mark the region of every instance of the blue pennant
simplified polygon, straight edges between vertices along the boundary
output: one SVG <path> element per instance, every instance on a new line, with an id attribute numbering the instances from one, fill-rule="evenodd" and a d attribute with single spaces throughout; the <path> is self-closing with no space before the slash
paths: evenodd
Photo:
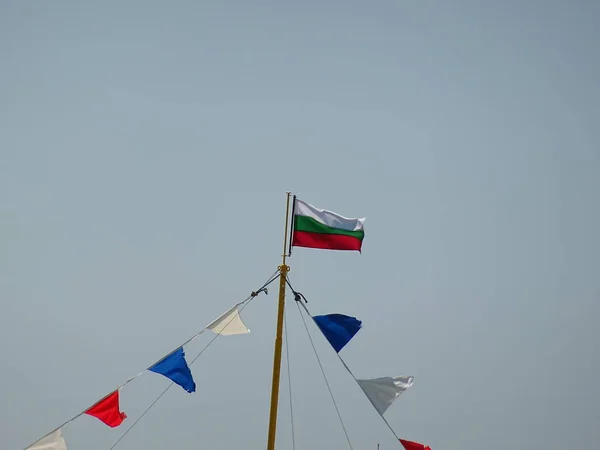
<path id="1" fill-rule="evenodd" d="M 195 392 L 196 386 L 189 368 L 185 359 L 185 354 L 182 347 L 180 347 L 174 352 L 148 369 L 153 372 L 163 375 L 182 387 L 185 390 L 190 393 Z"/>
<path id="2" fill-rule="evenodd" d="M 338 353 L 353 337 L 362 327 L 362 322 L 354 317 L 347 316 L 342 314 L 330 314 L 326 315 L 314 316 L 313 318 L 324 335 L 335 350 Z"/>

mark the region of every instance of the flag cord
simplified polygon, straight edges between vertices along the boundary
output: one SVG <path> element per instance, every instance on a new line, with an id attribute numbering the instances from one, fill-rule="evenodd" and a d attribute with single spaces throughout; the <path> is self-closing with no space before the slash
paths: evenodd
<path id="1" fill-rule="evenodd" d="M 171 382 L 147 408 L 115 442 L 108 450 L 113 450 L 121 441 L 135 426 L 150 410 L 166 393 L 175 383 Z M 247 298 L 237 305 L 241 305 L 238 314 L 233 316 L 225 325 L 223 328 L 224 329 L 238 316 L 245 307 L 249 305 L 254 298 L 261 292 L 266 291 L 266 287 L 277 278 L 278 271 L 276 271 L 272 277 L 259 289 L 257 291 L 253 291 Z M 221 334 L 221 331 L 215 335 L 197 355 L 189 362 L 190 367 L 208 348 Z"/>
<path id="2" fill-rule="evenodd" d="M 352 444 L 342 418 L 338 407 L 331 389 L 326 375 L 322 365 L 315 346 L 313 341 L 309 330 L 303 315 L 300 309 L 300 306 L 298 306 L 298 310 L 304 324 L 304 326 L 308 336 L 324 379 L 328 390 L 336 411 L 342 427 L 346 438 L 348 442 L 350 449 L 353 450 Z M 301 302 L 296 301 L 297 304 Z"/>
<path id="3" fill-rule="evenodd" d="M 295 291 L 290 282 L 288 278 L 285 279 L 296 299 L 296 303 L 301 306 L 309 317 L 314 321 L 308 309 L 305 304 L 308 302 L 302 293 Z M 395 437 L 397 442 L 402 446 L 400 439 L 394 430 L 386 419 L 377 409 L 369 397 L 363 392 L 387 427 Z M 353 373 L 339 354 L 338 352 L 335 352 L 340 361 L 347 371 L 357 384 L 360 388 L 360 386 L 357 379 Z M 304 322 L 304 318 L 300 309 L 299 305 L 298 307 Z"/>
<path id="4" fill-rule="evenodd" d="M 288 336 L 287 313 L 287 308 L 284 312 L 284 323 L 285 341 L 285 345 L 287 365 L 288 379 L 289 396 L 290 410 L 291 424 L 292 446 L 293 450 L 296 450 L 295 439 L 294 417 L 293 410 L 293 400 L 292 391 L 291 372 L 289 351 Z"/>
<path id="5" fill-rule="evenodd" d="M 100 400 L 72 417 L 63 423 L 35 441 L 25 448 L 26 450 L 33 445 L 42 439 L 63 428 L 81 416 L 92 407 L 100 402 L 113 393 L 119 390 L 132 381 L 137 378 L 148 370 L 147 369 L 130 378 L 112 391 Z M 280 270 L 276 270 L 270 278 L 265 282 L 261 288 L 256 291 L 254 291 L 243 301 L 238 303 L 237 305 L 243 305 L 240 311 L 248 304 L 250 300 L 257 296 L 259 293 L 263 292 L 267 293 L 266 287 L 274 281 L 278 276 Z M 206 327 L 204 329 L 197 333 L 175 349 L 166 356 L 160 359 L 159 362 L 172 354 L 177 350 L 193 340 L 205 331 Z M 215 340 L 213 338 L 209 343 L 194 360 Z M 230 320 L 234 320 L 235 316 Z"/>

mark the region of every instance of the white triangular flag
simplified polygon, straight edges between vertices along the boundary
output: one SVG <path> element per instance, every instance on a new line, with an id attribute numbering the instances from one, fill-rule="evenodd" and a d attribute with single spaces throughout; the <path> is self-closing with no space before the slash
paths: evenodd
<path id="1" fill-rule="evenodd" d="M 58 429 L 39 440 L 27 448 L 26 450 L 67 450 L 66 442 L 65 441 L 61 434 L 61 430 Z"/>
<path id="2" fill-rule="evenodd" d="M 382 415 L 400 394 L 409 388 L 413 383 L 414 377 L 410 376 L 401 376 L 399 377 L 385 377 L 372 379 L 356 380 L 377 411 Z"/>
<path id="3" fill-rule="evenodd" d="M 209 329 L 217 334 L 226 335 L 233 335 L 250 333 L 250 331 L 243 322 L 239 314 L 239 305 L 236 305 L 209 324 L 206 328 Z"/>

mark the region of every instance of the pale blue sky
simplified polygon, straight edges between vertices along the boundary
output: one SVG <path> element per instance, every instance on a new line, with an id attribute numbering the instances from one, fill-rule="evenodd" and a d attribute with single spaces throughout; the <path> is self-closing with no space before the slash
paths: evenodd
<path id="1" fill-rule="evenodd" d="M 54 1 L 0 1 L 0 296 L 3 305 L 0 320 L 0 428 L 3 449 L 20 449 L 92 403 L 172 349 L 263 282 L 280 263 L 286 189 L 310 203 L 349 216 L 366 216 L 363 254 L 296 249 L 290 261 L 293 285 L 307 296 L 312 314 L 345 313 L 363 319 L 363 328 L 341 353 L 358 377 L 413 375 L 416 383 L 385 414 L 400 436 L 430 444 L 433 450 L 472 450 L 593 448 L 600 439 L 599 333 L 600 259 L 600 130 L 600 3 L 592 1 L 365 1 L 84 2 Z M 194 395 L 174 387 L 115 449 L 264 449 L 267 431 L 276 295 L 276 286 L 242 312 L 252 334 L 219 339 L 191 368 L 199 388 Z M 347 448 L 347 444 L 293 303 L 289 323 L 297 448 Z M 318 334 L 317 344 L 355 449 L 399 448 L 390 433 Z M 122 391 L 122 409 L 130 416 L 121 428 L 111 429 L 91 417 L 82 417 L 63 430 L 71 450 L 106 450 L 168 383 L 158 375 L 148 373 Z M 287 380 L 283 376 L 278 449 L 291 449 Z M 186 349 L 189 359 L 210 339 L 206 336 Z"/>

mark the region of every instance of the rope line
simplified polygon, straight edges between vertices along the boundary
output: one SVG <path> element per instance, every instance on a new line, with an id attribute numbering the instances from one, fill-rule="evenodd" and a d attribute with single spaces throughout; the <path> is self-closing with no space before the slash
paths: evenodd
<path id="1" fill-rule="evenodd" d="M 293 450 L 296 450 L 295 439 L 294 421 L 293 406 L 292 388 L 291 377 L 291 372 L 289 352 L 287 324 L 287 307 L 284 311 L 284 322 L 285 338 L 286 350 L 287 368 L 288 376 L 289 396 L 290 408 L 291 426 L 292 442 L 292 446 Z"/>
<path id="2" fill-rule="evenodd" d="M 353 448 L 349 436 L 338 408 L 337 403 L 335 399 L 331 389 L 326 375 L 322 365 L 315 346 L 310 333 L 304 317 L 301 310 L 298 304 L 298 310 L 303 322 L 308 336 L 312 347 L 326 384 L 331 398 L 335 408 L 346 438 L 348 442 L 350 449 L 353 450 Z"/>
<path id="3" fill-rule="evenodd" d="M 74 421 L 81 416 L 84 415 L 87 410 L 97 404 L 99 401 L 91 405 L 66 421 L 43 436 L 39 438 L 24 449 L 26 450 L 34 444 Z M 251 293 L 250 297 L 239 303 L 236 306 L 242 305 L 244 303 L 250 298 L 259 294 L 257 293 L 263 292 L 267 293 L 266 287 L 276 279 L 280 270 L 276 270 L 266 283 L 257 291 Z M 206 326 L 204 329 L 197 333 L 180 345 L 174 350 L 156 362 L 155 364 L 165 359 L 172 354 L 179 348 L 187 344 L 196 338 L 206 330 Z M 111 393 L 119 390 L 149 370 L 148 368 L 132 377 L 111 391 Z M 106 396 L 99 400 L 102 401 Z"/>
<path id="4" fill-rule="evenodd" d="M 175 383 L 171 382 L 134 422 L 130 426 L 117 440 L 108 450 L 113 450 L 121 441 L 137 424 L 167 392 Z M 239 303 L 241 307 L 238 314 L 234 315 L 226 324 L 223 329 L 224 329 L 242 312 L 245 307 L 249 305 L 254 298 L 261 292 L 266 291 L 266 287 L 276 279 L 279 271 L 277 270 L 263 286 L 256 291 L 253 291 L 246 299 Z M 222 333 L 217 333 L 195 357 L 191 361 L 188 366 L 191 366 L 208 348 Z"/>
<path id="5" fill-rule="evenodd" d="M 391 432 L 396 439 L 396 441 L 400 443 L 400 439 L 392 427 L 387 420 L 377 409 L 370 398 L 366 394 L 362 389 L 358 380 L 342 358 L 337 351 L 335 352 L 337 357 L 348 372 L 360 388 L 376 411 L 387 427 Z M 312 315 L 305 304 L 307 301 L 304 295 L 294 290 L 289 280 L 286 277 L 286 282 L 298 300 L 296 303 L 301 305 L 304 310 L 308 316 L 312 319 Z M 301 306 L 298 306 L 299 311 Z M 304 302 L 300 301 L 301 298 Z"/>

